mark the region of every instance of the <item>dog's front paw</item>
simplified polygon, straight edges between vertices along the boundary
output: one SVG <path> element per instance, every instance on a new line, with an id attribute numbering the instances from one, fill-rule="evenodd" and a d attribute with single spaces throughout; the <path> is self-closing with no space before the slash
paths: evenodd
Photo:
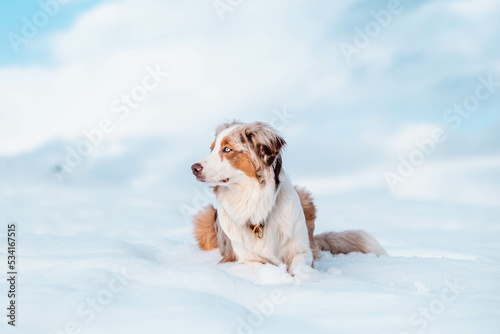
<path id="1" fill-rule="evenodd" d="M 305 264 L 299 264 L 296 266 L 291 271 L 292 276 L 293 274 L 294 280 L 294 281 L 298 283 L 307 282 L 316 282 L 320 280 L 319 273 L 318 271 L 312 268 L 312 267 Z"/>

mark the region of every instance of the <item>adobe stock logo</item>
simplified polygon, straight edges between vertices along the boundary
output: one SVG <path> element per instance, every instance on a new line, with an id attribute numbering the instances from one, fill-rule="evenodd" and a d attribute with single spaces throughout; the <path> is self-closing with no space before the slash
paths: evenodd
<path id="1" fill-rule="evenodd" d="M 62 329 L 55 334 L 76 334 L 87 333 L 86 326 L 87 326 L 98 318 L 100 314 L 106 311 L 120 294 L 124 293 L 125 289 L 129 287 L 129 282 L 125 275 L 125 271 L 123 268 L 121 273 L 114 273 L 112 277 L 108 279 L 106 286 L 102 287 L 98 292 L 92 294 L 79 304 L 76 310 L 76 317 L 66 323 Z"/>
<path id="2" fill-rule="evenodd" d="M 406 331 L 399 334 L 406 334 L 423 333 L 435 322 L 441 317 L 443 317 L 446 312 L 455 301 L 462 295 L 462 291 L 457 279 L 452 280 L 445 280 L 443 288 L 439 294 L 436 294 L 435 298 L 430 301 L 426 307 L 420 307 L 417 312 L 414 312 L 408 319 L 409 324 L 412 328 L 411 332 Z"/>
<path id="3" fill-rule="evenodd" d="M 277 290 L 272 291 L 271 296 L 267 299 L 255 305 L 256 311 L 250 313 L 246 318 L 238 317 L 238 326 L 236 332 L 238 334 L 252 334 L 258 332 L 258 329 L 264 325 L 267 319 L 271 317 L 275 314 L 276 306 L 278 306 L 284 302 L 286 298 L 284 294 L 281 290 L 277 289 Z"/>
<path id="4" fill-rule="evenodd" d="M 21 46 L 27 44 L 39 34 L 40 30 L 48 24 L 51 18 L 55 17 L 60 11 L 62 5 L 68 4 L 71 0 L 48 0 L 39 2 L 40 9 L 31 16 L 31 18 L 24 17 L 21 19 L 22 25 L 20 29 L 20 33 L 10 32 L 6 35 L 10 44 L 15 53 L 19 52 Z"/>
<path id="5" fill-rule="evenodd" d="M 446 142 L 452 130 L 456 130 L 463 124 L 464 120 L 468 119 L 478 112 L 482 103 L 483 103 L 500 90 L 500 81 L 496 81 L 492 74 L 486 76 L 478 76 L 478 82 L 473 92 L 458 102 L 453 104 L 453 107 L 446 110 L 443 115 L 443 119 L 447 127 L 438 126 L 434 128 L 428 137 L 414 142 L 416 147 L 410 153 L 405 156 L 398 156 L 399 164 L 397 168 L 393 171 L 386 171 L 383 175 L 387 183 L 394 193 L 398 186 L 405 183 L 427 160 L 431 156 L 437 151 L 438 146 Z"/>
<path id="6" fill-rule="evenodd" d="M 352 62 L 354 56 L 361 54 L 363 50 L 367 48 L 382 32 L 386 28 L 392 23 L 393 17 L 400 14 L 404 8 L 400 0 L 392 0 L 387 3 L 386 8 L 378 11 L 371 11 L 370 14 L 373 19 L 369 21 L 364 25 L 363 29 L 357 26 L 354 29 L 355 35 L 351 44 L 343 41 L 338 45 L 344 57 L 348 63 Z M 408 2 L 412 0 L 405 0 Z"/>
<path id="7" fill-rule="evenodd" d="M 218 16 L 221 21 L 224 21 L 224 16 L 225 16 L 227 12 L 231 12 L 233 11 L 243 3 L 243 0 L 216 0 L 212 2 L 214 9 Z"/>
<path id="8" fill-rule="evenodd" d="M 135 85 L 129 92 L 121 94 L 112 104 L 111 113 L 118 115 L 118 119 L 111 117 L 103 117 L 95 128 L 88 130 L 83 130 L 84 139 L 80 140 L 74 147 L 69 145 L 66 148 L 67 153 L 63 163 L 60 167 L 63 174 L 70 173 L 82 163 L 84 159 L 95 151 L 103 142 L 106 136 L 110 135 L 120 123 L 130 117 L 131 112 L 139 106 L 141 102 L 145 100 L 153 90 L 157 89 L 164 80 L 170 74 L 167 72 L 163 72 L 157 64 L 155 68 L 148 66 L 145 69 L 145 74 L 139 84 Z"/>

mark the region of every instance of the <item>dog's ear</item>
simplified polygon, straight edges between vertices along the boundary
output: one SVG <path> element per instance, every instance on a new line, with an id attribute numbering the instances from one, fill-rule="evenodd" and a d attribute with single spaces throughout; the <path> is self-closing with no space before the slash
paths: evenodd
<path id="1" fill-rule="evenodd" d="M 269 144 L 257 144 L 257 150 L 258 154 L 262 161 L 268 166 L 273 165 L 277 159 L 280 155 L 281 150 L 286 143 L 284 139 L 279 136 L 274 137 L 276 138 L 272 138 Z"/>
<path id="2" fill-rule="evenodd" d="M 270 127 L 263 124 L 259 123 L 253 126 L 252 126 L 245 130 L 245 135 L 248 141 L 252 146 L 260 160 L 268 167 L 275 164 L 280 156 L 281 151 L 286 144 L 285 140 Z"/>

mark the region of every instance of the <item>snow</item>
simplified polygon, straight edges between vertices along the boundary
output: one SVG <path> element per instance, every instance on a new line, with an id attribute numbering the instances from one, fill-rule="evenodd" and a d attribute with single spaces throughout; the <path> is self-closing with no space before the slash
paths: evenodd
<path id="1" fill-rule="evenodd" d="M 5 310 L 8 301 L 5 274 L 7 223 L 16 222 L 19 233 L 18 327 L 6 326 L 5 313 L 0 315 L 0 334 L 127 333 L 377 333 L 500 334 L 500 122 L 498 85 L 475 107 L 460 105 L 474 101 L 483 78 L 499 81 L 500 64 L 498 56 L 500 1 L 402 1 L 404 9 L 350 60 L 343 56 L 340 43 L 356 44 L 357 29 L 369 29 L 375 13 L 383 13 L 390 1 L 222 1 L 231 5 L 221 22 L 211 1 L 124 0 L 120 1 L 78 1 L 61 11 L 17 52 L 5 43 L 0 56 L 0 272 L 0 309 Z M 189 166 L 207 154 L 216 125 L 233 119 L 269 122 L 282 131 L 288 144 L 283 165 L 293 181 L 313 191 L 318 207 L 317 233 L 334 230 L 363 229 L 374 235 L 391 256 L 385 257 L 357 254 L 334 256 L 326 254 L 299 278 L 288 275 L 283 267 L 219 264 L 219 253 L 199 251 L 192 236 L 191 215 L 202 206 L 214 201 L 213 194 L 193 179 Z M 392 193 L 382 175 L 394 171 L 439 129 L 444 129 L 447 140 L 426 149 L 425 162 Z M 30 21 L 46 1 L 4 1 L 3 36 L 21 31 L 25 16 Z M 143 86 L 149 67 L 171 74 L 134 107 L 114 104 Z M 88 133 L 99 143 L 69 175 L 60 173 L 69 152 L 88 142 Z M 95 134 L 109 119 L 116 129 L 97 140 Z"/>
<path id="2" fill-rule="evenodd" d="M 98 178 L 87 178 L 87 167 L 61 182 L 53 172 L 37 173 L 38 167 L 23 162 L 22 158 L 7 163 L 5 157 L 1 166 L 0 219 L 5 223 L 17 221 L 19 232 L 18 326 L 13 328 L 2 323 L 2 333 L 40 334 L 87 333 L 398 333 L 498 333 L 500 326 L 500 293 L 498 289 L 500 270 L 498 209 L 448 205 L 397 199 L 382 193 L 333 194 L 317 196 L 319 212 L 317 232 L 361 227 L 374 235 L 391 255 L 378 258 L 373 255 L 354 254 L 334 256 L 324 252 L 309 280 L 299 280 L 287 274 L 285 268 L 270 265 L 248 266 L 234 263 L 218 264 L 221 258 L 217 251 L 205 252 L 197 248 L 183 208 L 192 206 L 194 195 L 206 193 L 189 175 L 188 163 L 186 172 L 180 168 L 176 183 L 166 179 L 151 187 L 134 187 L 134 182 L 108 183 Z M 1 258 L 6 259 L 6 246 L 1 242 Z M 7 288 L 3 280 L 0 290 L 3 295 Z M 2 228 L 2 241 L 6 229 Z"/>

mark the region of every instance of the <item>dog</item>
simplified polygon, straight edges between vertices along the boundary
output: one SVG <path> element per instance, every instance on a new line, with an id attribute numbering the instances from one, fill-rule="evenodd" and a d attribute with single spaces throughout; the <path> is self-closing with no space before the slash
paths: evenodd
<path id="1" fill-rule="evenodd" d="M 311 193 L 304 188 L 293 186 L 283 168 L 282 152 L 286 144 L 285 140 L 270 126 L 262 122 L 246 123 L 235 122 L 219 125 L 216 131 L 215 139 L 211 146 L 211 153 L 203 160 L 192 165 L 191 169 L 197 180 L 213 188 L 217 201 L 217 209 L 210 205 L 202 209 L 194 218 L 194 234 L 200 248 L 204 250 L 213 250 L 218 248 L 222 256 L 221 263 L 230 262 L 268 264 L 278 265 L 285 264 L 288 271 L 293 277 L 310 271 L 314 261 L 320 257 L 320 251 L 328 251 L 333 254 L 346 254 L 351 252 L 372 253 L 378 256 L 387 254 L 377 241 L 364 231 L 330 232 L 314 236 L 316 215 L 317 211 Z"/>

